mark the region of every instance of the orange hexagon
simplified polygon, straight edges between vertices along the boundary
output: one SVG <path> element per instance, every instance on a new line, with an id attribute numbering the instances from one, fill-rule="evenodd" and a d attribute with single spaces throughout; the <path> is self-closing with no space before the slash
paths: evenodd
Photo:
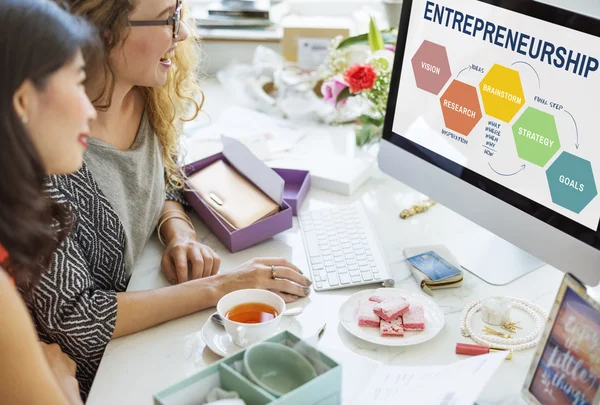
<path id="1" fill-rule="evenodd" d="M 463 82 L 454 79 L 453 81 L 440 98 L 440 103 L 445 124 L 447 128 L 467 137 L 482 117 L 481 110 L 476 88 Z"/>

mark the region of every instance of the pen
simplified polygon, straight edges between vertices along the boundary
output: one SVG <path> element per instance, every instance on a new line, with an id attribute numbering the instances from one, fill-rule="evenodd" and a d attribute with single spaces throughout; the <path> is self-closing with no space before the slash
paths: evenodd
<path id="1" fill-rule="evenodd" d="M 491 352 L 506 351 L 506 350 L 497 348 L 480 345 L 472 344 L 460 343 L 456 343 L 456 354 L 470 355 L 473 356 L 478 355 L 487 354 Z M 506 359 L 511 361 L 512 357 L 512 351 L 510 351 Z"/>

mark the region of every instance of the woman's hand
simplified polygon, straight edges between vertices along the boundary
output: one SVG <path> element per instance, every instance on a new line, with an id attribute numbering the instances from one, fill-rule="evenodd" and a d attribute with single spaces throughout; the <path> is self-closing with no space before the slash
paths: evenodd
<path id="1" fill-rule="evenodd" d="M 41 347 L 52 372 L 58 384 L 67 398 L 69 399 L 71 404 L 83 404 L 80 395 L 78 382 L 75 376 L 76 372 L 76 364 L 70 357 L 63 353 L 59 345 L 57 344 L 48 344 L 40 342 Z"/>
<path id="2" fill-rule="evenodd" d="M 161 264 L 164 273 L 169 281 L 173 284 L 183 283 L 187 281 L 211 276 L 217 274 L 221 263 L 221 259 L 211 248 L 200 243 L 193 237 L 185 235 L 186 236 L 176 236 L 170 239 L 165 249 Z M 191 269 L 191 277 L 187 277 Z"/>
<path id="3" fill-rule="evenodd" d="M 257 258 L 243 264 L 229 273 L 219 275 L 218 296 L 222 296 L 230 292 L 243 289 L 255 288 L 269 290 L 277 294 L 283 298 L 285 302 L 293 302 L 303 297 L 307 297 L 310 293 L 310 286 L 312 282 L 302 274 L 301 270 L 291 263 L 282 258 Z"/>

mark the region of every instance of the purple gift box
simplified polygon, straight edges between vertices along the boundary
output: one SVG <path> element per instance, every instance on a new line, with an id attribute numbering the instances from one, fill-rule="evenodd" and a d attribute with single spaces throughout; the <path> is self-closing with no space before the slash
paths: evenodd
<path id="1" fill-rule="evenodd" d="M 234 253 L 252 246 L 270 238 L 279 233 L 293 227 L 292 216 L 297 213 L 308 191 L 310 184 L 310 174 L 306 171 L 287 169 L 273 169 L 285 182 L 283 193 L 283 198 L 280 211 L 276 214 L 261 220 L 247 227 L 237 230 L 231 230 L 191 188 L 187 182 L 186 187 L 189 191 L 185 191 L 185 197 L 188 202 L 204 222 L 230 251 Z M 222 160 L 229 165 L 233 166 L 223 153 L 219 153 L 185 166 L 186 175 L 190 176 L 218 160 Z"/>

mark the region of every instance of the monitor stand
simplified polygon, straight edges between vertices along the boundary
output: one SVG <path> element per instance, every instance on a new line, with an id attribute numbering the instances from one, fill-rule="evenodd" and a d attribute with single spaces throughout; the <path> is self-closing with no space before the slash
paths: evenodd
<path id="1" fill-rule="evenodd" d="M 477 227 L 465 234 L 453 235 L 452 242 L 445 243 L 458 260 L 462 267 L 489 284 L 496 285 L 505 285 L 543 266 L 544 262 L 481 227 Z"/>

